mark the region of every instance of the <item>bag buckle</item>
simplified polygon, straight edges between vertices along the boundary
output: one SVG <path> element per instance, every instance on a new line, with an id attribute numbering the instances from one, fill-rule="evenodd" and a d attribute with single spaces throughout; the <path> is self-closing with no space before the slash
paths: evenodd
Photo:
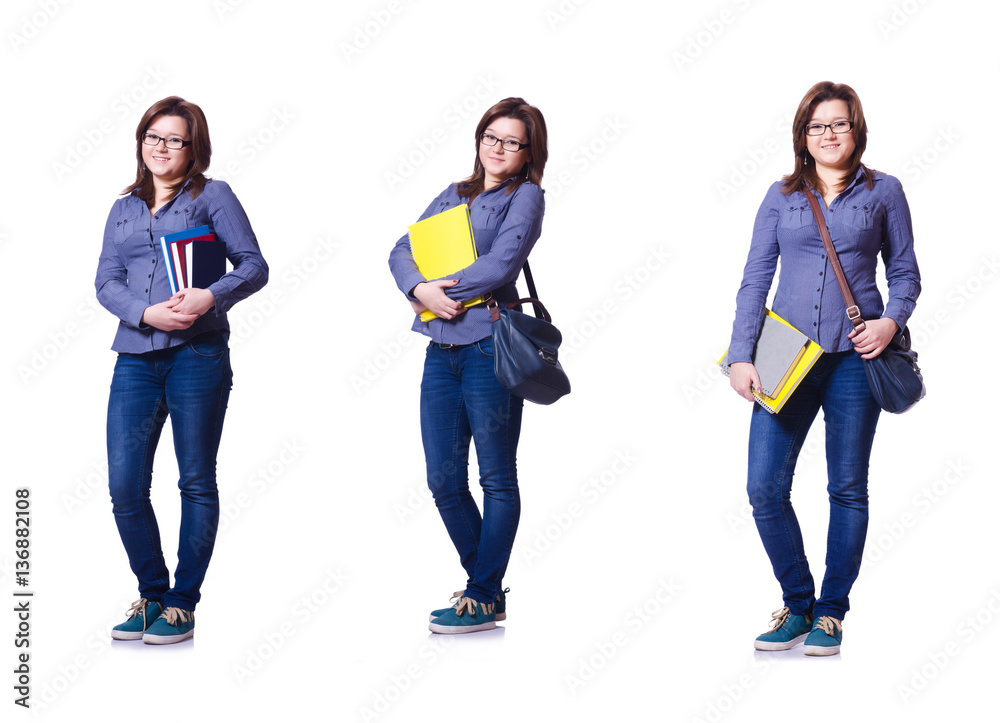
<path id="1" fill-rule="evenodd" d="M 859 332 L 864 330 L 866 327 L 865 321 L 861 321 L 859 325 L 854 322 L 861 318 L 861 313 L 859 308 L 856 304 L 852 306 L 847 308 L 847 316 L 854 326 L 855 330 Z"/>
<path id="2" fill-rule="evenodd" d="M 557 351 L 545 347 L 541 347 L 537 350 L 540 357 L 545 361 L 551 364 L 557 363 Z"/>

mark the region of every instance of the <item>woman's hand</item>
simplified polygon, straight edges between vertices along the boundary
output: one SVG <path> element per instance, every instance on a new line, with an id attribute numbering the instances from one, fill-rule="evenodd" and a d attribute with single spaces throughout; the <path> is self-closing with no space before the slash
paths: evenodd
<path id="1" fill-rule="evenodd" d="M 462 303 L 452 299 L 444 293 L 444 289 L 452 287 L 459 283 L 459 279 L 441 279 L 433 281 L 418 283 L 411 292 L 425 307 L 437 316 L 447 320 L 452 319 L 466 310 Z"/>
<path id="2" fill-rule="evenodd" d="M 179 314 L 201 316 L 215 305 L 215 301 L 213 293 L 206 289 L 192 288 L 188 288 L 180 291 L 167 301 L 176 301 L 172 309 Z"/>
<path id="3" fill-rule="evenodd" d="M 735 362 L 730 365 L 730 371 L 729 375 L 731 387 L 742 397 L 751 402 L 755 401 L 751 389 L 761 389 L 761 384 L 758 374 L 753 364 L 749 362 Z"/>
<path id="4" fill-rule="evenodd" d="M 414 301 L 410 300 L 409 302 L 415 314 L 420 314 L 427 309 L 423 304 L 418 301 Z"/>
<path id="5" fill-rule="evenodd" d="M 179 302 L 177 294 L 166 301 L 150 306 L 145 309 L 141 318 L 141 322 L 147 325 L 166 332 L 189 328 L 197 319 L 201 315 L 177 313 L 176 307 Z"/>
<path id="6" fill-rule="evenodd" d="M 891 341 L 899 330 L 895 321 L 889 317 L 872 320 L 865 320 L 865 329 L 859 333 L 857 330 L 853 330 L 848 336 L 854 344 L 856 352 L 862 355 L 861 359 L 872 359 L 877 357 Z"/>

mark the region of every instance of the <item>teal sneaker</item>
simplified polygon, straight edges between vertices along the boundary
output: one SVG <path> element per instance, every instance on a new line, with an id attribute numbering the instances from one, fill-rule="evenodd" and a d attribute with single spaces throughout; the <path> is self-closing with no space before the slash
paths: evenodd
<path id="1" fill-rule="evenodd" d="M 436 618 L 429 624 L 429 628 L 432 632 L 446 634 L 470 633 L 496 628 L 496 615 L 495 604 L 483 603 L 468 597 L 462 597 L 454 608 L 449 608 L 441 616 Z"/>
<path id="2" fill-rule="evenodd" d="M 506 618 L 505 606 L 506 594 L 511 589 L 505 588 L 499 592 L 495 605 L 495 621 L 504 621 Z M 454 604 L 450 607 L 433 610 L 430 614 L 429 619 L 431 622 L 436 618 L 441 616 L 448 611 L 456 608 L 459 602 L 464 595 L 464 590 L 454 592 L 451 600 Z"/>
<path id="3" fill-rule="evenodd" d="M 788 650 L 806 638 L 810 630 L 813 617 L 791 614 L 789 607 L 784 607 L 772 613 L 771 630 L 757 637 L 753 646 L 758 650 L 773 651 Z"/>
<path id="4" fill-rule="evenodd" d="M 145 597 L 133 603 L 127 614 L 129 619 L 111 629 L 111 638 L 118 640 L 141 640 L 145 631 L 162 612 L 162 605 L 158 602 L 150 602 Z"/>
<path id="5" fill-rule="evenodd" d="M 187 639 L 193 637 L 195 624 L 193 612 L 170 606 L 166 608 L 159 618 L 152 623 L 142 637 L 143 642 L 149 644 L 166 644 L 177 643 Z"/>
<path id="6" fill-rule="evenodd" d="M 842 640 L 842 625 L 840 620 L 829 616 L 819 616 L 815 621 L 811 631 L 805 641 L 804 648 L 805 655 L 816 656 L 825 656 L 839 653 Z"/>

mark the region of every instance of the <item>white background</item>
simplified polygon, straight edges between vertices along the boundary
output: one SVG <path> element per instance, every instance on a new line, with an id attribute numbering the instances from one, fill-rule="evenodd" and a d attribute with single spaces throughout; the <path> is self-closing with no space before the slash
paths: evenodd
<path id="1" fill-rule="evenodd" d="M 995 387 L 978 368 L 996 355 L 997 242 L 986 213 L 995 160 L 997 9 L 987 3 L 734 1 L 701 3 L 511 1 L 486 5 L 434 0 L 331 4 L 226 0 L 161 4 L 10 0 L 2 12 L 0 265 L 3 269 L 3 490 L 0 503 L 0 593 L 12 602 L 14 488 L 29 486 L 32 500 L 32 700 L 43 719 L 66 720 L 88 710 L 116 721 L 159 715 L 268 717 L 314 711 L 334 720 L 604 720 L 619 716 L 692 721 L 967 719 L 989 698 L 1000 632 L 1000 579 L 996 564 Z M 767 187 L 792 167 L 789 119 L 807 88 L 825 79 L 852 84 L 863 100 L 870 130 L 866 164 L 900 177 L 910 202 L 924 289 L 911 325 L 930 393 L 910 414 L 881 419 L 871 470 L 871 520 L 865 568 L 852 593 L 842 655 L 827 659 L 752 652 L 781 596 L 753 526 L 744 491 L 749 410 L 713 366 L 726 345 L 754 215 Z M 223 522 L 191 643 L 165 647 L 111 643 L 107 632 L 137 595 L 106 495 L 104 424 L 116 320 L 94 300 L 93 280 L 107 209 L 134 176 L 134 126 L 150 103 L 175 93 L 203 106 L 211 125 L 214 175 L 227 178 L 249 214 L 272 272 L 269 286 L 231 312 L 235 380 L 219 462 Z M 550 137 L 545 227 L 532 258 L 540 293 L 566 337 L 562 357 L 575 391 L 550 409 L 528 405 L 519 449 L 523 513 L 508 576 L 508 622 L 492 633 L 451 637 L 429 635 L 425 616 L 465 579 L 425 486 L 416 406 L 423 345 L 385 264 L 390 247 L 442 188 L 472 171 L 474 124 L 493 101 L 520 94 L 545 113 Z M 816 578 L 821 578 L 827 513 L 820 419 L 799 463 L 794 496 Z M 169 428 L 156 461 L 153 494 L 170 565 L 180 509 Z M 15 618 L 0 615 L 1 705 L 12 708 Z"/>

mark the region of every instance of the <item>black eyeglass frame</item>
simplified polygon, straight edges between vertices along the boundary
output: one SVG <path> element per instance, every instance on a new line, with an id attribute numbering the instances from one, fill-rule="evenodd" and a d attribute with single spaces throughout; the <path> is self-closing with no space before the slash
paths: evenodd
<path id="1" fill-rule="evenodd" d="M 827 127 L 837 135 L 850 132 L 853 128 L 853 122 L 848 120 L 842 120 L 830 124 L 814 123 L 809 123 L 804 126 L 804 134 L 808 136 L 821 136 L 825 134 Z M 846 123 L 848 127 L 846 130 L 842 131 L 833 130 L 833 126 L 843 123 Z M 822 126 L 822 130 L 818 133 L 810 133 L 808 128 L 813 127 L 818 127 Z"/>
<path id="2" fill-rule="evenodd" d="M 507 152 L 519 152 L 531 145 L 526 143 L 521 143 L 512 139 L 501 139 L 495 136 L 491 133 L 483 132 L 480 137 L 480 144 L 490 147 L 495 147 L 499 142 Z M 518 143 L 518 149 L 507 148 L 504 144 L 509 143 L 507 142 Z M 487 143 L 484 138 L 488 135 L 496 140 L 494 143 Z"/>
<path id="3" fill-rule="evenodd" d="M 143 144 L 153 147 L 158 146 L 162 140 L 163 141 L 165 148 L 172 150 L 180 150 L 192 144 L 192 141 L 175 138 L 167 139 L 152 133 L 144 133 L 141 140 Z M 175 141 L 180 142 L 180 146 L 176 147 L 168 144 L 168 141 L 172 142 Z M 155 142 L 151 143 L 146 140 L 150 138 L 156 139 Z"/>

